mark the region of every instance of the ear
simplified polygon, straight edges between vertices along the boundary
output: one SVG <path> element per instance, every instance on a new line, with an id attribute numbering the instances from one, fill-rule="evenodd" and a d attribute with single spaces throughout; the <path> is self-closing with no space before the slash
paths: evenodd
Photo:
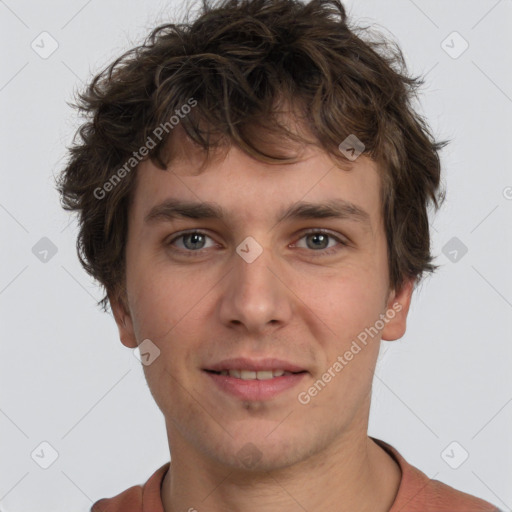
<path id="1" fill-rule="evenodd" d="M 399 290 L 392 290 L 388 298 L 386 306 L 386 316 L 387 320 L 381 334 L 381 339 L 387 341 L 393 341 L 399 339 L 405 334 L 406 328 L 406 321 L 409 308 L 414 287 L 415 279 L 409 279 L 403 284 Z"/>
<path id="2" fill-rule="evenodd" d="M 121 342 L 128 348 L 136 348 L 138 346 L 134 332 L 133 325 L 129 310 L 125 293 L 108 293 L 109 302 L 118 328 Z"/>

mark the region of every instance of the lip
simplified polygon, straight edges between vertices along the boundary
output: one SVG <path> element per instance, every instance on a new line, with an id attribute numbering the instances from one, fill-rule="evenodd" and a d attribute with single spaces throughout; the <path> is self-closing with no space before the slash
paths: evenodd
<path id="1" fill-rule="evenodd" d="M 210 365 L 206 368 L 202 368 L 205 370 L 221 371 L 238 369 L 243 370 L 262 371 L 266 370 L 281 369 L 290 372 L 306 372 L 305 368 L 296 365 L 284 360 L 276 358 L 266 358 L 258 360 L 240 357 L 238 358 L 234 358 L 226 359 L 214 364 Z"/>
<path id="2" fill-rule="evenodd" d="M 203 370 L 203 373 L 210 378 L 217 387 L 224 392 L 243 400 L 258 401 L 269 400 L 281 393 L 294 387 L 306 376 L 307 372 L 285 375 L 266 380 L 245 380 L 238 378 L 218 374 Z M 279 365 L 279 369 L 283 368 Z"/>

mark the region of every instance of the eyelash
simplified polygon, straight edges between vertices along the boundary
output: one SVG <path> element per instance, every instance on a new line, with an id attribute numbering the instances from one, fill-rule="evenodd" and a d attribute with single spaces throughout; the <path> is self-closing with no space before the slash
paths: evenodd
<path id="1" fill-rule="evenodd" d="M 298 240 L 300 240 L 309 235 L 320 234 L 324 234 L 337 241 L 342 247 L 346 247 L 350 244 L 329 231 L 319 228 L 303 232 Z M 193 230 L 191 231 L 183 232 L 166 243 L 166 245 L 171 246 L 176 241 L 188 235 L 198 234 L 206 237 L 211 238 L 208 234 L 200 230 Z M 342 250 L 342 248 L 330 247 L 332 248 L 321 249 L 316 251 L 311 249 L 310 252 L 319 253 L 314 255 L 314 257 L 319 257 L 328 255 L 332 255 Z M 187 256 L 193 257 L 202 255 L 204 251 L 209 249 L 191 250 L 172 248 L 176 251 Z"/>

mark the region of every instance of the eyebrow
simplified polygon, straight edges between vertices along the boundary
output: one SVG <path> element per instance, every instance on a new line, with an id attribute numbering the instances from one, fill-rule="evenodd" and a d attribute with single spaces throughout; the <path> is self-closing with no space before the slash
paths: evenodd
<path id="1" fill-rule="evenodd" d="M 320 203 L 316 203 L 300 201 L 292 204 L 280 212 L 276 220 L 276 224 L 286 220 L 311 219 L 346 219 L 362 223 L 371 226 L 370 215 L 360 207 L 348 201 L 341 199 L 333 199 Z M 144 218 L 144 224 L 150 224 L 161 221 L 170 221 L 178 218 L 195 219 L 209 219 L 226 220 L 227 215 L 219 204 L 212 202 L 196 202 L 170 198 L 154 206 Z"/>

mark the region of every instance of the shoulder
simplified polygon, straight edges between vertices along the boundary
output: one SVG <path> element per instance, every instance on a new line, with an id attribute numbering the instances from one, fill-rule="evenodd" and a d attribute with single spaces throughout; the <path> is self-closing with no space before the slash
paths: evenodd
<path id="1" fill-rule="evenodd" d="M 498 508 L 490 503 L 467 493 L 458 490 L 440 481 L 431 479 L 421 471 L 407 462 L 395 448 L 381 440 L 371 437 L 375 442 L 385 450 L 399 465 L 402 475 L 401 482 L 392 506 L 389 512 L 405 511 L 410 512 L 499 512 Z"/>
<path id="2" fill-rule="evenodd" d="M 135 485 L 129 488 L 117 495 L 110 498 L 104 498 L 97 501 L 91 507 L 90 512 L 144 512 L 147 510 L 154 512 L 163 512 L 160 490 L 163 479 L 170 466 L 170 462 L 167 462 L 153 473 L 144 485 Z"/>
<path id="3" fill-rule="evenodd" d="M 117 495 L 110 498 L 104 498 L 99 500 L 94 503 L 91 509 L 91 512 L 116 512 L 120 511 L 127 512 L 142 512 L 142 495 L 143 487 L 140 485 L 135 485 Z"/>
<path id="4" fill-rule="evenodd" d="M 450 511 L 477 512 L 499 512 L 498 508 L 490 503 L 467 493 L 458 490 L 444 483 L 437 480 L 430 480 L 424 475 L 428 482 L 421 498 L 423 503 L 429 507 L 424 510 L 433 511 L 446 512 Z"/>

